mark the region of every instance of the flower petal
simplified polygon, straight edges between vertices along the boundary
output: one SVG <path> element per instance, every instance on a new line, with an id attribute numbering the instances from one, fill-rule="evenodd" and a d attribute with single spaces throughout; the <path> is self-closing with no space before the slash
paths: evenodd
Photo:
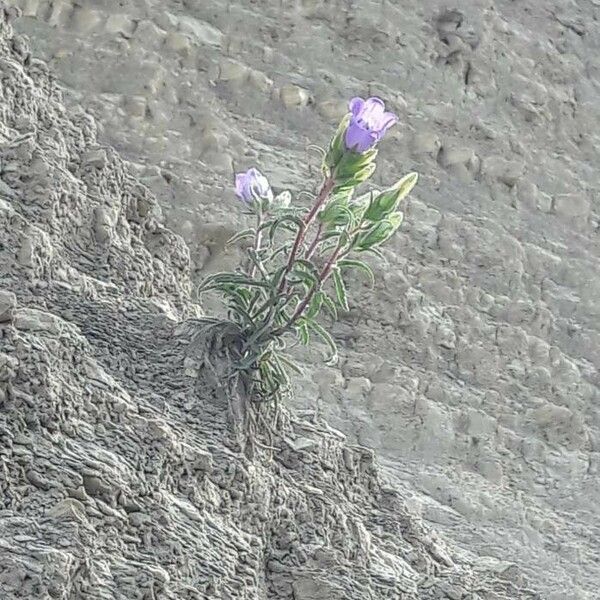
<path id="1" fill-rule="evenodd" d="M 366 100 L 360 116 L 362 119 L 370 124 L 377 121 L 383 113 L 385 108 L 384 102 L 379 98 L 375 97 L 371 97 Z"/>
<path id="2" fill-rule="evenodd" d="M 357 123 L 351 123 L 346 132 L 345 137 L 345 144 L 347 149 L 362 153 L 374 146 L 378 140 L 378 136 L 376 132 L 372 132 L 362 127 Z"/>
<path id="3" fill-rule="evenodd" d="M 244 198 L 244 191 L 246 180 L 247 175 L 244 173 L 237 173 L 235 179 L 235 192 L 240 198 Z"/>
<path id="4" fill-rule="evenodd" d="M 350 100 L 349 105 L 349 109 L 352 113 L 354 117 L 358 117 L 364 106 L 365 102 L 361 97 L 355 97 Z"/>
<path id="5" fill-rule="evenodd" d="M 398 115 L 395 114 L 391 112 L 385 112 L 387 113 L 383 113 L 383 117 L 382 126 L 384 129 L 384 131 L 394 125 L 398 122 Z"/>

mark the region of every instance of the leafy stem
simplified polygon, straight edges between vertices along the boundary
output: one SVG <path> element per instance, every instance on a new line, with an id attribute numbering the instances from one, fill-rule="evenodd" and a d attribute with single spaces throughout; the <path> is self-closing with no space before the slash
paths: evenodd
<path id="1" fill-rule="evenodd" d="M 263 267 L 259 257 L 259 254 L 261 247 L 263 231 L 262 232 L 263 217 L 263 213 L 259 209 L 256 216 L 256 234 L 254 239 L 253 248 L 253 252 L 256 260 L 253 260 L 253 264 L 250 273 L 250 277 L 254 279 L 259 263 Z M 264 269 L 261 269 L 262 274 L 264 275 Z"/>

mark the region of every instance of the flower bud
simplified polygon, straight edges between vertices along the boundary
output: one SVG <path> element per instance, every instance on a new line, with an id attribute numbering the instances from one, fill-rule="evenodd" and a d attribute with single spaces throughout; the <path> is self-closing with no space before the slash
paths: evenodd
<path id="1" fill-rule="evenodd" d="M 235 179 L 235 193 L 246 204 L 255 208 L 258 206 L 264 210 L 267 210 L 273 200 L 273 193 L 267 178 L 263 175 L 255 168 L 251 168 L 245 173 L 237 173 Z"/>

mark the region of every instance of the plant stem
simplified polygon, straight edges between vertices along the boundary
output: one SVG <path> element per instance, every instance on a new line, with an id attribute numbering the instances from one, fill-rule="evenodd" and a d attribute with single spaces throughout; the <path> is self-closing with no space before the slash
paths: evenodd
<path id="1" fill-rule="evenodd" d="M 348 252 L 342 253 L 342 247 L 338 245 L 338 246 L 329 259 L 319 276 L 318 282 L 310 291 L 307 295 L 296 308 L 290 319 L 285 326 L 279 328 L 272 332 L 272 337 L 277 337 L 290 330 L 291 327 L 300 319 L 316 292 L 320 290 L 323 284 L 329 277 L 340 255 L 344 255 Z"/>
<path id="2" fill-rule="evenodd" d="M 303 219 L 297 234 L 285 268 L 275 294 L 272 298 L 276 299 L 283 294 L 287 296 L 288 288 L 287 277 L 293 268 L 298 252 L 305 237 L 308 228 L 316 216 L 319 210 L 325 202 L 335 185 L 335 181 L 332 177 L 328 177 L 324 182 L 313 206 L 309 212 Z M 261 325 L 254 332 L 247 341 L 244 346 L 245 350 L 255 343 L 276 337 L 282 333 L 273 334 L 282 330 L 287 330 L 288 324 L 284 328 L 280 327 L 273 332 L 269 333 L 265 339 L 260 339 L 266 331 L 273 323 L 277 309 L 277 302 L 273 301 L 269 311 Z M 266 308 L 266 303 L 258 312 L 262 312 L 263 307 Z"/>
<path id="3" fill-rule="evenodd" d="M 305 216 L 296 236 L 283 276 L 277 290 L 277 296 L 285 290 L 287 283 L 287 276 L 292 269 L 298 252 L 306 234 L 308 227 L 314 219 L 318 211 L 326 200 L 335 184 L 335 180 L 331 177 L 328 177 L 323 184 L 316 201 L 309 213 Z"/>
<path id="4" fill-rule="evenodd" d="M 257 231 L 254 242 L 253 248 L 255 255 L 258 260 L 258 252 L 259 252 L 262 240 L 262 231 L 260 228 L 262 224 L 262 211 L 258 211 L 257 216 Z M 257 266 L 253 261 L 253 265 L 250 273 L 250 277 L 254 278 L 256 274 Z"/>
<path id="5" fill-rule="evenodd" d="M 308 260 L 312 257 L 320 240 L 320 237 L 323 230 L 323 226 L 322 222 L 319 226 L 314 239 L 307 251 L 305 255 L 305 259 Z"/>

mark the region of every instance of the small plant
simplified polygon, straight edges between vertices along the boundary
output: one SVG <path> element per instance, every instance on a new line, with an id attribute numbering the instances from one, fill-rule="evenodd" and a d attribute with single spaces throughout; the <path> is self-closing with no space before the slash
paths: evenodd
<path id="1" fill-rule="evenodd" d="M 290 391 L 290 372 L 300 372 L 298 367 L 285 353 L 290 335 L 306 346 L 314 334 L 329 346 L 328 363 L 337 361 L 337 348 L 332 336 L 318 321 L 321 311 L 327 311 L 336 320 L 338 308 L 349 310 L 345 279 L 351 270 L 362 271 L 374 285 L 374 275 L 370 267 L 360 258 L 361 254 L 372 254 L 383 258 L 378 248 L 391 237 L 401 224 L 403 215 L 398 210 L 399 203 L 414 187 L 419 176 L 411 172 L 389 188 L 356 195 L 357 188 L 371 177 L 376 167 L 377 144 L 397 121 L 396 115 L 385 111 L 384 103 L 378 98 L 353 98 L 349 104 L 350 112 L 343 118 L 326 151 L 316 147 L 322 155 L 323 182 L 309 209 L 297 206 L 288 190 L 275 197 L 267 178 L 254 168 L 236 175 L 235 192 L 242 202 L 245 214 L 253 216 L 254 226 L 233 236 L 227 244 L 249 240 L 248 265 L 233 272 L 208 275 L 199 288 L 200 294 L 215 289 L 225 298 L 228 308 L 228 326 L 234 325 L 238 334 L 235 369 L 250 383 L 252 397 L 258 400 L 277 400 Z"/>

